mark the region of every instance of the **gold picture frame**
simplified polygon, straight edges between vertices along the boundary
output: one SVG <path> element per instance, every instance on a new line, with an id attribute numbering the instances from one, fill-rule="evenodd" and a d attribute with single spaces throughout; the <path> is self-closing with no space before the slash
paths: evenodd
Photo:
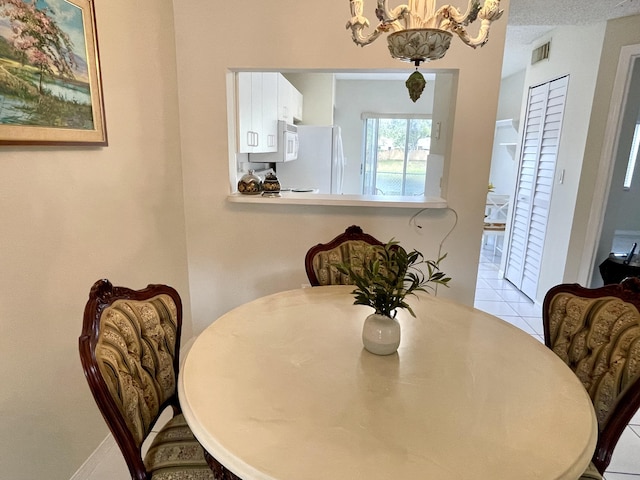
<path id="1" fill-rule="evenodd" d="M 0 145 L 107 145 L 107 138 L 100 70 L 94 6 L 93 0 L 0 0 Z"/>

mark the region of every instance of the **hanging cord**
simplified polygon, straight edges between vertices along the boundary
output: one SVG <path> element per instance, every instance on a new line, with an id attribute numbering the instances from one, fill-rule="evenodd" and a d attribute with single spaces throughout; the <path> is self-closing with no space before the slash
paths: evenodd
<path id="1" fill-rule="evenodd" d="M 446 234 L 441 241 L 439 245 L 437 258 L 441 258 L 443 245 L 447 239 L 449 237 L 456 227 L 458 222 L 458 215 L 456 211 L 451 207 L 447 207 L 446 210 L 451 211 L 454 215 L 454 223 L 450 230 Z M 415 213 L 410 219 L 409 222 L 410 226 L 412 224 L 419 229 L 423 229 L 421 225 L 417 224 L 417 217 L 425 211 L 430 209 L 424 208 Z M 436 284 L 434 291 L 434 296 L 437 296 L 438 284 Z"/>

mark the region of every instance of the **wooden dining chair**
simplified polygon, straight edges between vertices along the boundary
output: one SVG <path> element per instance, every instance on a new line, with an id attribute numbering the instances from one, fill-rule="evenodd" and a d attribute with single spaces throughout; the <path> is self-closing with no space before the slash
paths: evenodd
<path id="1" fill-rule="evenodd" d="M 305 257 L 305 270 L 311 286 L 340 285 L 346 285 L 352 283 L 347 275 L 341 274 L 336 268 L 334 264 L 359 262 L 368 247 L 373 246 L 383 246 L 384 244 L 374 237 L 366 233 L 358 226 L 353 225 L 327 243 L 320 243 L 309 249 Z"/>
<path id="2" fill-rule="evenodd" d="M 543 305 L 543 317 L 545 345 L 555 353 L 573 370 L 584 386 L 593 402 L 598 424 L 598 438 L 595 452 L 588 470 L 580 479 L 600 479 L 610 462 L 615 446 L 625 428 L 640 406 L 640 278 L 627 278 L 620 284 L 591 289 L 575 284 L 561 284 L 550 289 L 545 297 Z"/>
<path id="3" fill-rule="evenodd" d="M 509 205 L 509 195 L 500 195 L 489 193 L 487 197 L 484 222 L 482 244 L 486 245 L 489 237 L 493 237 L 493 254 L 495 257 L 497 251 L 502 252 L 502 245 L 504 238 L 508 217 L 507 217 Z M 497 244 L 500 239 L 500 246 Z"/>
<path id="4" fill-rule="evenodd" d="M 115 287 L 107 280 L 99 280 L 92 287 L 86 304 L 79 346 L 81 363 L 92 394 L 125 459 L 133 480 L 220 480 L 221 476 L 216 477 L 206 461 L 204 451 L 193 435 L 181 412 L 176 387 L 178 378 L 182 307 L 180 296 L 175 289 L 165 285 L 151 285 L 136 291 L 122 287 Z M 144 459 L 142 455 L 143 445 L 163 410 L 169 407 L 173 410 L 173 417 L 155 436 Z"/>

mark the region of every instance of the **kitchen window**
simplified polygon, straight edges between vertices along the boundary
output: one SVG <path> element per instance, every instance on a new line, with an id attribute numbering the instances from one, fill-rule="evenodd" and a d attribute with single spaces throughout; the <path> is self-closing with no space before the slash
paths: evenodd
<path id="1" fill-rule="evenodd" d="M 365 132 L 364 136 L 363 195 L 386 195 L 415 196 L 424 195 L 427 171 L 427 159 L 430 149 L 432 120 L 430 116 L 414 115 L 369 114 L 363 114 Z"/>

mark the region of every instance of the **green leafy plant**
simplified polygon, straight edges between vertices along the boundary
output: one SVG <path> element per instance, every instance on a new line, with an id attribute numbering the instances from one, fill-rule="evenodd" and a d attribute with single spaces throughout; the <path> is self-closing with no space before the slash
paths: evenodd
<path id="1" fill-rule="evenodd" d="M 430 290 L 435 291 L 436 285 L 443 285 L 447 287 L 451 278 L 440 270 L 440 264 L 446 257 L 446 253 L 436 260 L 426 260 L 422 254 L 416 250 L 408 252 L 392 239 L 384 246 L 373 246 L 366 249 L 350 263 L 343 263 L 335 265 L 339 272 L 348 276 L 356 287 L 352 293 L 355 297 L 354 305 L 364 305 L 372 307 L 377 314 L 395 318 L 398 309 L 406 309 L 415 318 L 415 314 L 405 299 L 409 295 L 413 295 L 417 292 Z"/>

